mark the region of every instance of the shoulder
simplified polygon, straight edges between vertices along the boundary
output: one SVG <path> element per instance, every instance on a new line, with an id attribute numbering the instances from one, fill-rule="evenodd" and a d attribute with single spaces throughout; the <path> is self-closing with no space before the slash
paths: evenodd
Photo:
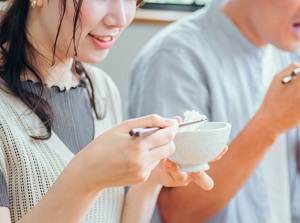
<path id="1" fill-rule="evenodd" d="M 203 50 L 207 51 L 206 50 L 212 41 L 211 32 L 212 27 L 208 24 L 207 19 L 209 19 L 205 10 L 201 9 L 165 27 L 152 37 L 138 54 L 137 58 L 141 59 L 148 63 L 147 61 L 152 60 L 157 60 L 163 56 L 168 57 L 172 54 L 172 57 L 183 54 L 187 54 L 186 56 L 196 56 L 200 55 Z"/>
<path id="2" fill-rule="evenodd" d="M 29 109 L 19 98 L 15 96 L 7 86 L 7 84 L 0 77 L 0 114 L 1 118 L 0 121 L 4 121 L 2 119 L 9 120 L 12 118 L 20 116 L 22 114 L 26 114 L 26 110 L 28 114 Z"/>
<path id="3" fill-rule="evenodd" d="M 160 40 L 161 42 L 166 43 L 173 41 L 176 41 L 181 40 L 177 43 L 181 44 L 187 42 L 191 43 L 190 39 L 198 39 L 202 37 L 202 36 L 197 34 L 207 35 L 206 34 L 207 29 L 210 29 L 211 25 L 207 23 L 210 19 L 210 17 L 207 12 L 206 8 L 202 8 L 198 10 L 191 13 L 191 14 L 184 17 L 174 22 L 160 30 L 155 36 L 154 39 Z M 182 37 L 187 37 L 186 39 L 182 39 Z"/>
<path id="4" fill-rule="evenodd" d="M 44 126 L 41 121 L 35 113 L 22 101 L 11 93 L 9 90 L 5 89 L 5 85 L 0 80 L 0 137 L 4 136 L 16 139 L 21 136 L 28 137 L 28 135 L 41 135 L 45 134 L 45 130 Z"/>
<path id="5" fill-rule="evenodd" d="M 18 110 L 18 107 L 20 103 L 20 100 L 17 98 L 8 90 L 3 82 L 4 81 L 0 81 L 0 116 L 5 117 L 10 117 L 10 116 L 13 112 Z"/>
<path id="6" fill-rule="evenodd" d="M 97 113 L 102 114 L 104 109 L 108 107 L 112 109 L 113 110 L 121 110 L 122 108 L 122 103 L 120 94 L 118 89 L 116 85 L 112 79 L 101 69 L 98 67 L 94 65 L 87 64 L 83 64 L 83 65 L 87 72 L 87 75 L 91 81 L 92 89 L 94 96 Z"/>
<path id="7" fill-rule="evenodd" d="M 112 79 L 108 76 L 108 74 L 98 67 L 94 65 L 86 64 L 84 64 L 85 69 L 87 70 L 87 74 L 91 81 L 93 85 L 96 89 L 105 89 L 111 91 L 118 91 L 116 85 Z"/>

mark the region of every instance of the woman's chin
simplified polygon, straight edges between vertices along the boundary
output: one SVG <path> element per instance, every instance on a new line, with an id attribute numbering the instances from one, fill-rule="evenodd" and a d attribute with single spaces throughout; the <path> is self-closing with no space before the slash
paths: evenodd
<path id="1" fill-rule="evenodd" d="M 106 59 L 107 55 L 107 52 L 104 56 L 104 54 L 100 55 L 95 55 L 87 57 L 82 57 L 78 56 L 77 55 L 76 60 L 86 63 L 97 63 L 101 62 Z"/>

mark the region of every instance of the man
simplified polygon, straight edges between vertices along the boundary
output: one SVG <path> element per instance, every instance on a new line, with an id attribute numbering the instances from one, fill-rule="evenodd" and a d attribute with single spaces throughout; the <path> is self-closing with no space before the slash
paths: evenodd
<path id="1" fill-rule="evenodd" d="M 300 122 L 300 81 L 297 60 L 297 51 L 300 45 L 300 0 L 229 0 L 221 6 L 212 3 L 183 19 L 172 24 L 158 34 L 142 49 L 134 64 L 131 75 L 128 116 L 133 117 L 154 113 L 169 117 L 182 114 L 187 110 L 197 110 L 208 117 L 209 121 L 226 121 L 232 124 L 232 132 L 229 145 L 229 150 L 222 160 L 213 164 L 208 172 L 215 181 L 215 186 L 210 192 L 199 190 L 194 184 L 184 188 L 164 188 L 160 195 L 158 208 L 163 222 L 170 223 L 184 222 L 235 223 L 300 223 L 300 180 L 298 171 L 298 148 L 300 133 L 298 126 Z M 284 77 L 291 78 L 290 82 L 282 84 Z"/>

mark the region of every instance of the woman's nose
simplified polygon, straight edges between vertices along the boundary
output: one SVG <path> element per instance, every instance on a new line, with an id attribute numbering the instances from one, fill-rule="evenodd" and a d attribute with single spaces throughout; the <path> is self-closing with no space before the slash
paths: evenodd
<path id="1" fill-rule="evenodd" d="M 107 26 L 116 27 L 123 27 L 127 25 L 126 8 L 124 4 L 124 0 L 116 0 L 115 2 L 114 0 L 114 5 L 110 7 L 106 16 L 105 17 L 105 21 L 104 21 Z"/>

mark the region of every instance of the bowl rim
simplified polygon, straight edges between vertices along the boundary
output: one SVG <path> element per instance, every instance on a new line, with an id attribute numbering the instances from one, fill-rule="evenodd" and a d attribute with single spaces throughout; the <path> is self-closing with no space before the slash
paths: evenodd
<path id="1" fill-rule="evenodd" d="M 231 123 L 227 122 L 216 122 L 212 121 L 212 122 L 207 121 L 203 123 L 200 125 L 211 124 L 209 123 L 214 124 L 225 124 L 225 126 L 223 127 L 211 129 L 200 129 L 197 131 L 180 131 L 179 129 L 178 133 L 182 133 L 193 132 L 197 133 L 198 132 L 207 132 L 219 130 L 223 130 L 229 128 L 231 128 L 232 124 L 231 126 Z"/>

